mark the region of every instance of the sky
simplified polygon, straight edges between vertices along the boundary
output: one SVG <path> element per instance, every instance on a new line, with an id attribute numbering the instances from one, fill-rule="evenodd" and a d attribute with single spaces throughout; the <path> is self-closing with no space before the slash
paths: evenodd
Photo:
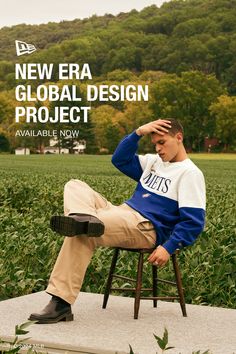
<path id="1" fill-rule="evenodd" d="M 38 24 L 50 22 L 59 22 L 63 20 L 72 20 L 76 18 L 82 19 L 94 15 L 103 15 L 106 13 L 110 13 L 114 15 L 118 14 L 120 12 L 127 12 L 133 9 L 140 10 L 147 6 L 154 4 L 160 7 L 165 2 L 171 1 L 169 0 L 107 0 L 103 1 L 99 0 L 6 0 L 0 0 L 1 9 L 0 28 L 6 26 L 11 26 L 22 23 L 31 24 Z"/>

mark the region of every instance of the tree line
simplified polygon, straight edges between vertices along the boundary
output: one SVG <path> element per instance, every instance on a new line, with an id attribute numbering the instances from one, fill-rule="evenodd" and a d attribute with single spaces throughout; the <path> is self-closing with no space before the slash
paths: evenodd
<path id="1" fill-rule="evenodd" d="M 14 116 L 15 102 L 12 98 L 13 92 L 0 93 L 0 116 L 5 117 L 1 122 L 1 132 L 9 142 L 8 147 L 25 146 L 33 147 L 40 150 L 49 143 L 49 137 L 15 137 L 16 129 L 31 129 L 38 130 L 42 129 L 61 130 L 66 129 L 73 130 L 78 129 L 80 133 L 80 139 L 87 140 L 87 153 L 94 153 L 104 152 L 112 153 L 120 139 L 126 134 L 130 133 L 139 126 L 151 120 L 160 117 L 166 118 L 174 117 L 180 120 L 184 126 L 186 139 L 185 143 L 189 151 L 203 151 L 205 139 L 214 137 L 218 139 L 218 144 L 215 149 L 226 151 L 233 150 L 235 146 L 236 129 L 235 125 L 236 105 L 236 98 L 228 95 L 226 88 L 218 81 L 214 75 L 206 75 L 199 71 L 192 71 L 184 72 L 179 75 L 153 71 L 147 71 L 138 76 L 129 71 L 116 70 L 109 74 L 114 79 L 105 81 L 106 84 L 142 84 L 149 83 L 149 101 L 145 102 L 110 101 L 106 103 L 97 101 L 92 102 L 88 123 L 81 122 L 61 124 L 23 123 L 17 123 L 11 118 Z M 78 106 L 78 102 L 66 102 L 55 101 L 43 103 L 47 105 L 53 117 L 55 106 Z M 79 106 L 90 105 L 86 100 L 86 83 L 81 83 L 79 96 L 83 98 Z M 60 145 L 69 147 L 72 152 L 75 140 L 61 139 Z M 144 139 L 141 143 L 141 150 L 147 152 L 150 148 L 149 142 Z M 38 109 L 42 103 L 36 101 L 35 105 Z M 70 88 L 74 82 L 67 82 Z M 101 81 L 97 81 L 93 84 L 101 84 Z M 63 82 L 58 82 L 59 88 Z M 133 81 L 128 81 L 131 76 Z"/>

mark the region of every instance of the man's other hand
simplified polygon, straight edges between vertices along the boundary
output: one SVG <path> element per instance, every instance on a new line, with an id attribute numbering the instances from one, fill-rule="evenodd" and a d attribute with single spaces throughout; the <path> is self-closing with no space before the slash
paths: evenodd
<path id="1" fill-rule="evenodd" d="M 151 254 L 148 259 L 148 261 L 154 265 L 160 266 L 164 266 L 168 261 L 170 257 L 170 255 L 164 247 L 160 246 L 158 246 Z"/>
<path id="2" fill-rule="evenodd" d="M 136 130 L 137 135 L 141 136 L 143 135 L 147 135 L 151 133 L 156 133 L 160 135 L 165 135 L 163 134 L 168 133 L 168 131 L 171 127 L 171 122 L 167 120 L 163 119 L 160 119 L 153 121 L 141 126 L 137 129 Z"/>

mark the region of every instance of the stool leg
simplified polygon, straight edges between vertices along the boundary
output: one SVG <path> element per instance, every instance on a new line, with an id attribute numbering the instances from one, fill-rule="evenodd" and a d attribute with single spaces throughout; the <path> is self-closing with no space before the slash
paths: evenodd
<path id="1" fill-rule="evenodd" d="M 140 303 L 141 292 L 142 282 L 143 264 L 143 258 L 144 256 L 142 252 L 141 251 L 139 255 L 138 266 L 136 282 L 135 296 L 134 311 L 134 319 L 138 319 L 138 315 Z"/>
<path id="2" fill-rule="evenodd" d="M 176 256 L 176 254 L 171 255 L 172 259 L 175 275 L 178 292 L 180 300 L 180 304 L 182 311 L 183 316 L 186 317 L 187 317 L 186 307 L 185 302 L 184 294 L 183 290 L 182 281 L 178 264 Z"/>
<path id="3" fill-rule="evenodd" d="M 158 281 L 157 274 L 157 266 L 153 265 L 152 265 L 152 276 L 153 280 L 152 278 L 153 282 L 153 297 L 157 297 L 157 279 Z M 157 307 L 157 301 L 155 298 L 153 301 L 153 307 Z"/>
<path id="4" fill-rule="evenodd" d="M 113 276 L 115 269 L 119 253 L 119 249 L 117 247 L 114 252 L 110 269 L 106 286 L 104 294 L 104 296 L 102 308 L 106 308 L 106 307 L 108 300 L 112 283 Z"/>

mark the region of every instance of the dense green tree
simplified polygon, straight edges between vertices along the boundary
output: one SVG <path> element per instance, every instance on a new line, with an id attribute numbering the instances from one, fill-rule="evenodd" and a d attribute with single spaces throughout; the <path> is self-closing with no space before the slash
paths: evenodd
<path id="1" fill-rule="evenodd" d="M 139 76 L 139 79 L 146 82 L 151 83 L 158 81 L 164 76 L 167 75 L 164 72 L 160 71 L 148 70 L 148 71 L 141 72 L 143 73 Z"/>
<path id="2" fill-rule="evenodd" d="M 5 79 L 7 74 L 8 75 L 10 72 L 11 74 L 14 70 L 14 64 L 11 62 L 3 60 L 4 61 L 0 61 L 0 81 L 6 80 Z"/>
<path id="3" fill-rule="evenodd" d="M 117 69 L 108 73 L 107 74 L 107 80 L 112 81 L 116 81 L 120 82 L 127 81 L 133 81 L 137 79 L 137 76 L 132 72 L 128 70 L 123 70 Z"/>
<path id="4" fill-rule="evenodd" d="M 152 86 L 152 92 L 151 107 L 157 117 L 174 117 L 180 119 L 183 123 L 185 127 L 186 136 L 188 148 L 200 150 L 205 136 L 212 135 L 215 128 L 214 123 L 210 117 L 209 108 L 212 103 L 216 101 L 217 97 L 224 92 L 224 90 L 217 79 L 213 76 L 209 75 L 207 76 L 200 72 L 195 71 L 182 73 L 181 78 L 174 74 L 165 76 L 158 82 Z"/>
<path id="5" fill-rule="evenodd" d="M 220 80 L 222 75 L 224 74 L 226 68 L 228 68 L 231 60 L 232 59 L 232 55 L 229 50 L 229 41 L 227 37 L 222 35 L 215 38 L 213 38 L 206 43 L 208 49 L 208 53 L 209 61 L 213 63 L 214 65 L 214 72 L 217 78 Z"/>
<path id="6" fill-rule="evenodd" d="M 173 35 L 179 38 L 187 37 L 191 37 L 196 35 L 197 34 L 204 33 L 208 25 L 209 21 L 207 18 L 198 18 L 200 19 L 195 18 L 193 19 L 189 19 L 184 22 L 182 22 L 177 25 L 176 25 L 174 30 Z"/>
<path id="7" fill-rule="evenodd" d="M 6 152 L 10 150 L 10 145 L 9 141 L 4 134 L 0 134 L 0 152 Z"/>
<path id="8" fill-rule="evenodd" d="M 117 145 L 122 136 L 120 132 L 119 125 L 119 119 L 117 119 L 117 115 L 118 111 L 110 105 L 102 105 L 92 110 L 91 117 L 94 128 L 94 132 L 96 144 L 100 152 L 104 151 L 112 153 Z"/>
<path id="9" fill-rule="evenodd" d="M 216 121 L 216 127 L 215 134 L 224 145 L 224 151 L 236 149 L 236 126 L 235 122 L 236 112 L 236 97 L 230 97 L 226 95 L 223 95 L 218 98 L 217 102 L 214 102 L 209 108 L 212 116 Z"/>
<path id="10" fill-rule="evenodd" d="M 0 92 L 0 130 L 6 137 L 10 142 L 11 143 L 14 136 L 14 129 L 12 129 L 12 127 L 15 121 L 14 119 L 15 115 L 15 108 L 16 104 L 14 100 L 13 92 L 11 91 L 2 91 L 4 92 Z"/>
<path id="11" fill-rule="evenodd" d="M 127 102 L 123 113 L 117 116 L 118 120 L 118 124 L 122 133 L 122 135 L 131 133 L 133 131 L 138 127 L 155 119 L 156 119 L 152 111 L 149 106 L 149 102 Z M 151 152 L 153 148 L 150 143 L 150 139 L 145 138 L 140 141 L 139 148 L 140 152 Z"/>
<path id="12" fill-rule="evenodd" d="M 76 86 L 76 97 L 81 98 L 81 101 L 73 100 L 72 89 L 72 85 L 68 85 L 72 99 L 71 101 L 67 100 L 63 101 L 53 101 L 49 103 L 49 109 L 51 117 L 55 117 L 55 107 L 67 107 L 69 110 L 73 107 L 77 107 L 81 110 L 78 112 L 74 111 L 72 116 L 74 121 L 72 121 L 68 118 L 65 119 L 70 120 L 68 123 L 54 123 L 50 124 L 50 128 L 57 130 L 58 141 L 59 147 L 69 147 L 70 153 L 74 152 L 73 148 L 75 147 L 77 140 L 86 140 L 86 152 L 90 153 L 95 150 L 94 135 L 92 124 L 90 117 L 89 109 L 87 119 L 84 113 L 83 107 L 87 107 L 87 103 L 85 97 L 81 91 L 79 86 Z M 60 132 L 64 130 L 72 131 L 79 130 L 79 137 L 75 139 L 72 135 L 70 138 L 64 137 Z M 78 116 L 79 116 L 78 122 L 74 122 Z M 59 84 L 62 86 L 62 83 Z"/>

